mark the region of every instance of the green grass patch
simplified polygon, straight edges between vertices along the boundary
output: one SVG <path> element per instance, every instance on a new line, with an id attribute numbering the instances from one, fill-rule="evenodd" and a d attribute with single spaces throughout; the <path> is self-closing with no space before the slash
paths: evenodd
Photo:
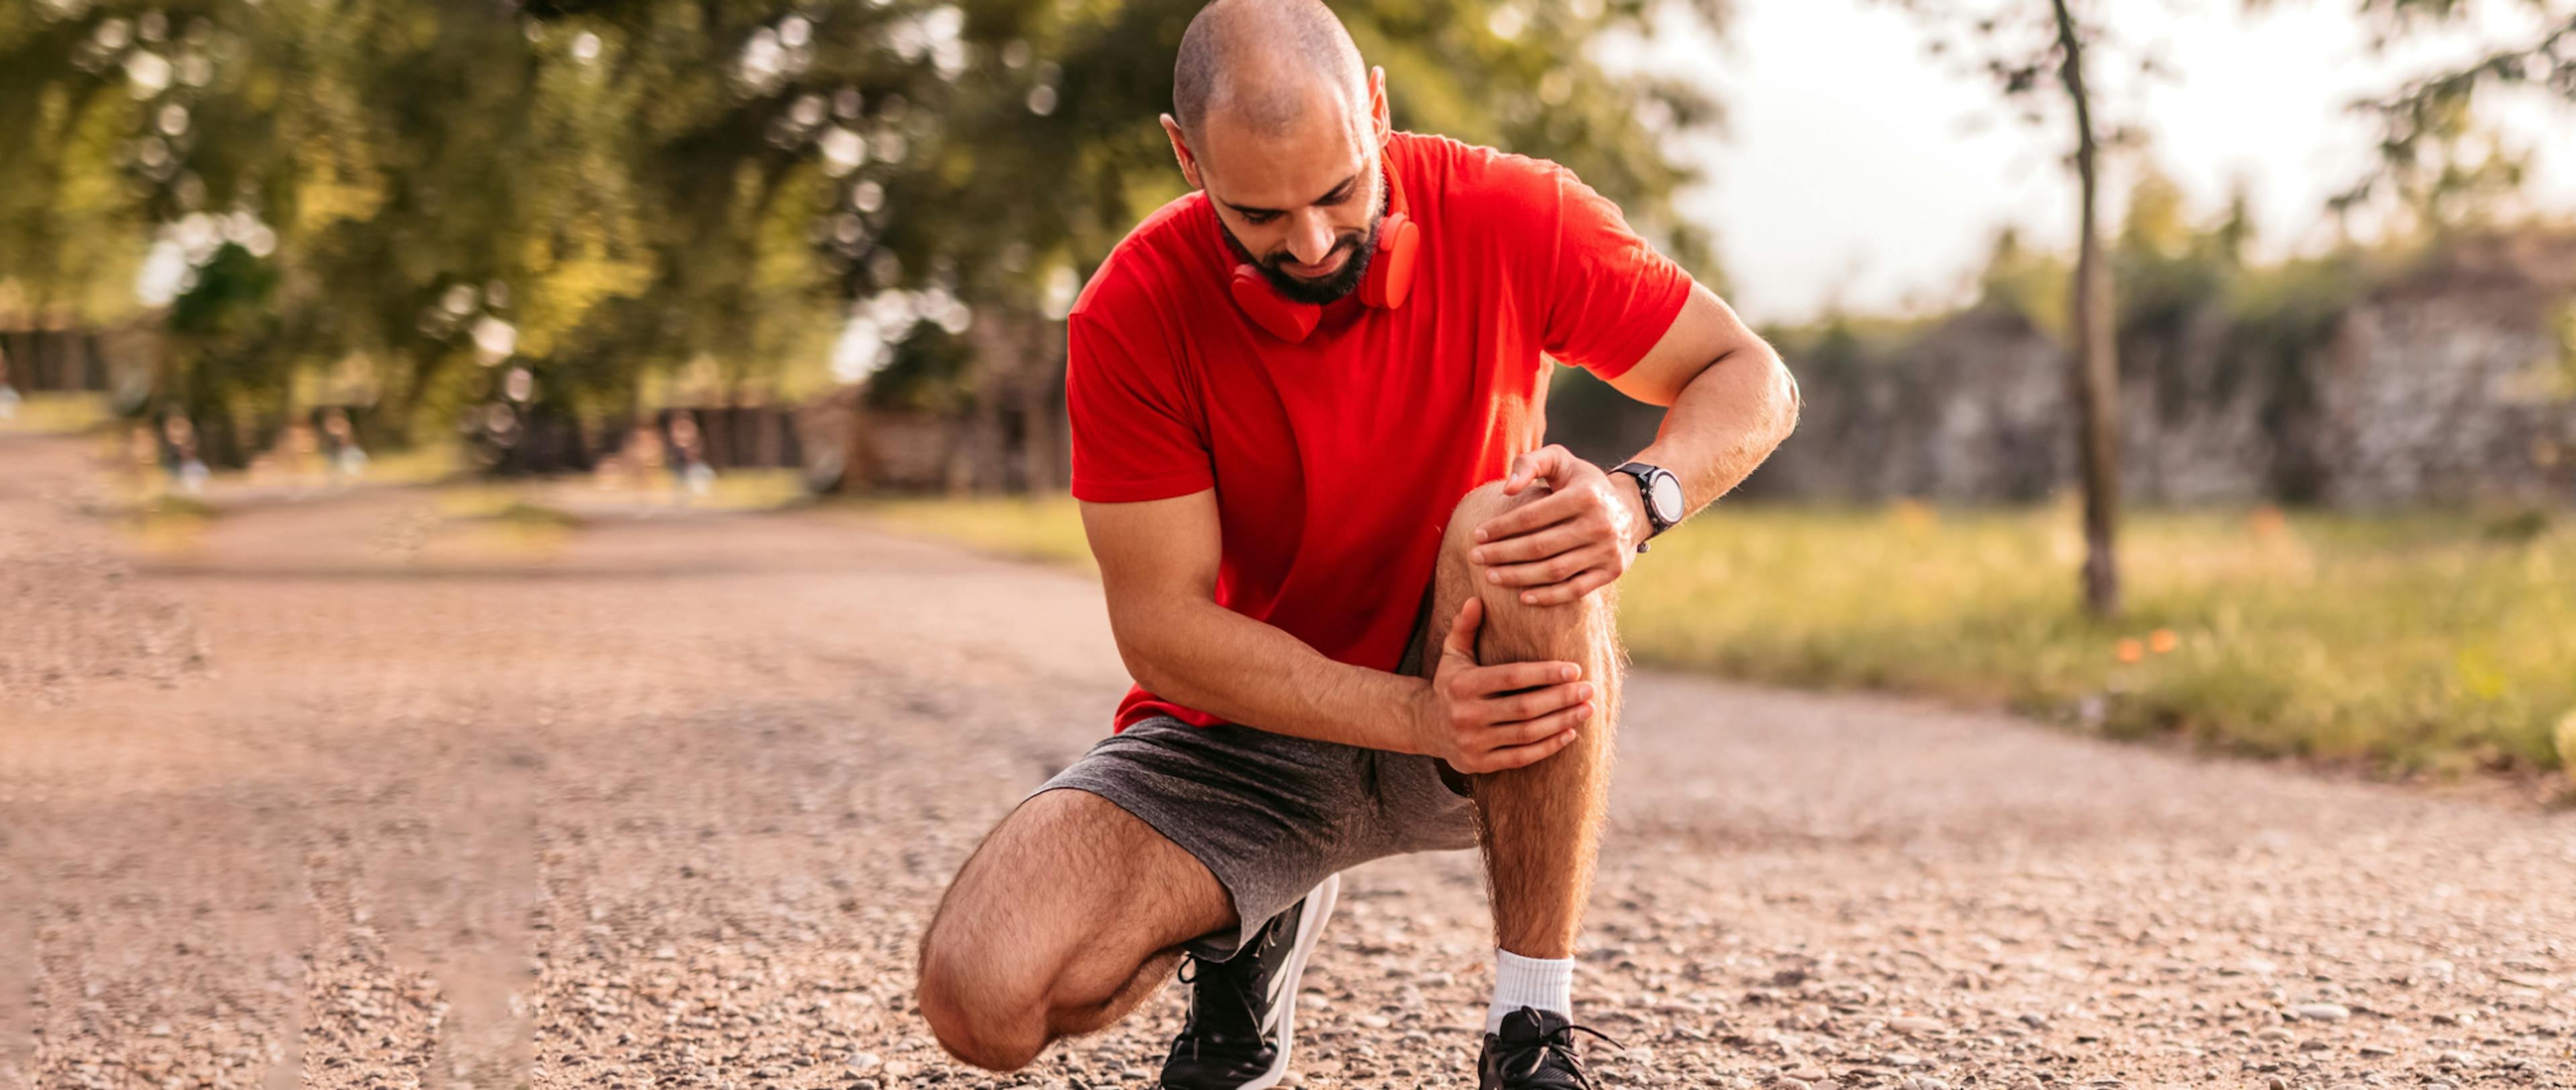
<path id="1" fill-rule="evenodd" d="M 1096 565 L 1085 537 L 1076 500 L 1061 495 L 1031 498 L 917 499 L 868 499 L 855 502 L 854 509 L 898 528 L 941 537 L 996 555 L 1071 566 L 1096 573 Z"/>
<path id="2" fill-rule="evenodd" d="M 1892 690 L 2009 708 L 2117 736 L 2184 735 L 2231 752 L 2361 761 L 2393 772 L 2568 767 L 2576 733 L 2561 739 L 2559 724 L 2576 711 L 2576 525 L 2551 514 L 2362 516 L 2251 511 L 2141 512 L 2129 518 L 2121 545 L 2127 609 L 2121 620 L 2096 623 L 2079 609 L 2075 571 L 2082 553 L 2071 508 L 1951 511 L 1901 504 L 1861 510 L 1731 504 L 1705 513 L 1659 543 L 1623 580 L 1622 630 L 1640 663 L 1798 686 Z M 861 508 L 889 523 L 1008 555 L 1090 567 L 1075 503 L 1054 500 L 872 501 Z"/>
<path id="3" fill-rule="evenodd" d="M 7 419 L 0 419 L 0 431 L 39 434 L 63 434 L 83 432 L 105 425 L 114 415 L 105 394 L 91 392 L 48 391 L 24 394 L 14 413 Z"/>

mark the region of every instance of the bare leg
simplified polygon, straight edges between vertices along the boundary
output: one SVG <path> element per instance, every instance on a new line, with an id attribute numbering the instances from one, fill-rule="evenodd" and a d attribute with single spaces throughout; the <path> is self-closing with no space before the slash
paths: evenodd
<path id="1" fill-rule="evenodd" d="M 1520 769 L 1470 777 L 1500 948 L 1526 958 L 1571 958 L 1592 881 L 1596 848 L 1605 815 L 1608 780 L 1625 660 L 1615 632 L 1615 584 L 1568 605 L 1532 606 L 1519 602 L 1519 590 L 1486 583 L 1483 568 L 1467 561 L 1476 524 L 1544 494 L 1543 486 L 1506 498 L 1496 483 L 1471 491 L 1451 516 L 1434 582 L 1428 632 L 1443 632 L 1471 593 L 1483 598 L 1485 614 L 1478 650 L 1481 664 L 1554 659 L 1579 663 L 1596 690 L 1595 711 L 1573 743 L 1550 758 Z"/>
<path id="2" fill-rule="evenodd" d="M 1094 1031 L 1116 1022 L 1154 992 L 1173 969 L 1184 943 L 1237 922 L 1230 898 L 1204 865 L 1137 818 L 1099 796 L 1070 789 L 1045 792 L 1027 801 L 991 833 L 954 879 L 922 941 L 919 970 L 919 1006 L 943 1047 L 968 1064 L 999 1071 L 1023 1068 L 1053 1040 Z"/>

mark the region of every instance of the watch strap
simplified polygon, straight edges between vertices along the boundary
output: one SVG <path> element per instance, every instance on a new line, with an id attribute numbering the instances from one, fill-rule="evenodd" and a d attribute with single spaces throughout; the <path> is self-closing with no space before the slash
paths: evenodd
<path id="1" fill-rule="evenodd" d="M 1648 551 L 1648 542 L 1676 524 L 1678 520 L 1666 520 L 1659 511 L 1652 491 L 1656 475 L 1670 475 L 1661 467 L 1632 460 L 1614 467 L 1609 471 L 1630 476 L 1639 490 L 1641 505 L 1647 516 L 1650 532 L 1638 545 L 1638 552 Z"/>

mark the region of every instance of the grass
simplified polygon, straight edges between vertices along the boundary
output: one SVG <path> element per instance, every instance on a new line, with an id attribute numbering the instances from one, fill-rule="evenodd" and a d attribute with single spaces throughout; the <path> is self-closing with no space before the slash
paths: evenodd
<path id="1" fill-rule="evenodd" d="M 858 502 L 857 509 L 898 527 L 956 541 L 988 553 L 1022 559 L 1061 564 L 1096 573 L 1096 565 L 1083 532 L 1077 503 L 1065 495 L 1030 499 L 988 498 L 952 500 L 938 499 L 872 499 Z"/>
<path id="2" fill-rule="evenodd" d="M 2230 752 L 2361 762 L 2391 773 L 2566 768 L 2576 746 L 2576 691 L 2576 526 L 2566 514 L 2353 516 L 2272 511 L 2142 512 L 2130 516 L 2121 545 L 2127 607 L 2119 621 L 2095 622 L 2078 609 L 2076 517 L 2070 508 L 1954 511 L 1904 503 L 1870 510 L 1731 505 L 1705 513 L 1657 545 L 1623 581 L 1622 629 L 1638 662 L 1796 686 L 1891 690 L 1992 705 L 2120 737 L 2183 735 Z M 1008 555 L 1090 566 L 1074 503 L 1059 500 L 876 501 L 865 508 L 885 521 Z"/>
<path id="3" fill-rule="evenodd" d="M 24 394 L 12 417 L 0 421 L 0 433 L 64 434 L 86 431 L 109 421 L 114 416 L 105 395 L 86 392 L 39 392 Z"/>

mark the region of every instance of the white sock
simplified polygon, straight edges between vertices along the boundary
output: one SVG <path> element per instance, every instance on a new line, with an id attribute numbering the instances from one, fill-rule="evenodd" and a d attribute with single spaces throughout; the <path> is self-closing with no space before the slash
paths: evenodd
<path id="1" fill-rule="evenodd" d="M 1528 959 L 1498 948 L 1496 990 L 1486 1018 L 1485 1033 L 1497 1033 L 1507 1013 L 1526 1007 L 1552 1012 L 1571 1019 L 1570 999 L 1573 959 Z"/>

